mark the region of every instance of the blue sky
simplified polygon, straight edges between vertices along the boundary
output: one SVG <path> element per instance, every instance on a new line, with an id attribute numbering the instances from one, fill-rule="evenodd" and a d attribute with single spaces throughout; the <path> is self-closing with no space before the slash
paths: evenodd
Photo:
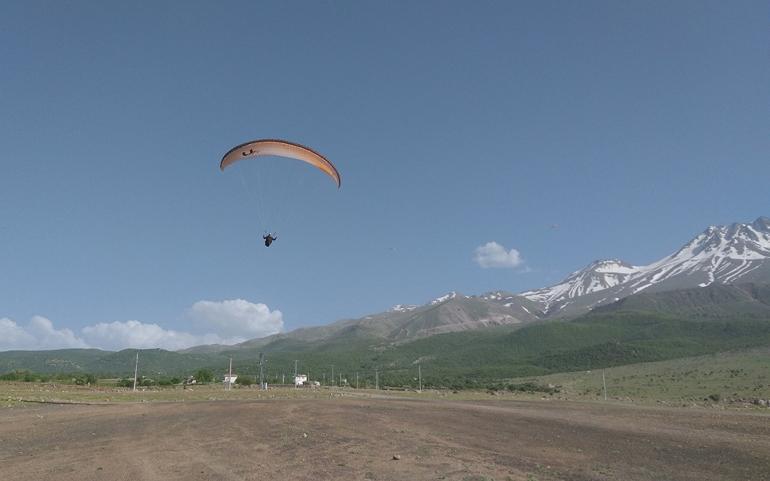
<path id="1" fill-rule="evenodd" d="M 396 303 L 423 303 L 453 289 L 470 295 L 498 289 L 516 292 L 553 283 L 595 259 L 617 257 L 639 265 L 667 255 L 707 226 L 770 216 L 770 64 L 767 2 L 327 2 L 107 2 L 3 2 L 0 7 L 0 321 L 10 333 L 1 348 L 82 345 L 114 348 L 151 343 L 173 348 L 200 339 L 226 341 L 381 311 Z M 222 174 L 217 164 L 227 149 L 248 139 L 287 138 L 314 147 L 335 162 L 344 180 L 340 191 L 323 174 L 292 160 L 245 161 Z M 474 261 L 474 250 L 491 242 L 520 253 L 516 267 L 484 268 Z M 268 250 L 259 243 L 263 229 L 277 229 L 281 238 Z"/>

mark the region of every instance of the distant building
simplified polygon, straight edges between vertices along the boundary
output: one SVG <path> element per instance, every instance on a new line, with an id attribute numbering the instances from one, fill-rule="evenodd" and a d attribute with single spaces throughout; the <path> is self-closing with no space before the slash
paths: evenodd
<path id="1" fill-rule="evenodd" d="M 223 383 L 226 384 L 234 384 L 238 376 L 235 374 L 230 375 L 225 373 Z"/>
<path id="2" fill-rule="evenodd" d="M 302 386 L 307 382 L 308 378 L 306 374 L 299 374 L 295 376 L 295 386 Z"/>

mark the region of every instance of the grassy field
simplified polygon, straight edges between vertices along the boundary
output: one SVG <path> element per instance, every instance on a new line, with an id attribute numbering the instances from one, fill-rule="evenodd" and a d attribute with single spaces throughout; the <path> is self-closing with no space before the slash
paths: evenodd
<path id="1" fill-rule="evenodd" d="M 128 388 L 121 388 L 108 385 L 80 386 L 68 384 L 14 382 L 0 382 L 0 407 L 12 407 L 28 403 L 90 403 L 94 404 L 136 402 L 185 402 L 229 400 L 268 400 L 291 399 L 327 399 L 345 395 L 346 390 L 278 388 L 262 391 L 253 387 L 234 387 L 227 391 L 222 385 L 214 384 L 194 386 L 184 389 L 180 386 L 166 387 L 140 388 L 135 392 Z"/>
<path id="2" fill-rule="evenodd" d="M 107 379 L 94 386 L 79 386 L 72 384 L 33 382 L 0 382 L 0 407 L 11 407 L 30 403 L 53 402 L 100 403 L 238 400 L 324 399 L 343 397 L 395 396 L 405 398 L 461 400 L 500 399 L 555 399 L 589 401 L 603 401 L 602 371 L 606 379 L 608 400 L 643 404 L 658 403 L 677 406 L 714 405 L 737 407 L 750 404 L 755 399 L 770 399 L 770 347 L 744 351 L 730 352 L 673 360 L 635 364 L 604 369 L 510 379 L 513 384 L 532 382 L 543 386 L 551 385 L 558 388 L 558 392 L 553 394 L 502 391 L 491 393 L 485 390 L 425 390 L 421 393 L 410 391 L 394 391 L 341 388 L 297 389 L 282 387 L 261 391 L 254 386 L 246 387 L 235 386 L 229 391 L 220 384 L 198 385 L 184 389 L 180 386 L 141 388 L 135 392 L 130 389 L 117 387 Z"/>
<path id="3" fill-rule="evenodd" d="M 675 405 L 707 404 L 715 404 L 709 396 L 718 397 L 722 403 L 739 403 L 743 400 L 770 399 L 770 348 L 761 348 L 746 351 L 730 352 L 665 361 L 634 364 L 604 369 L 609 399 L 646 403 L 657 402 Z M 602 370 L 593 370 L 514 379 L 516 383 L 531 381 L 542 384 L 552 384 L 560 387 L 559 397 L 569 399 L 603 400 L 602 383 Z"/>
<path id="4" fill-rule="evenodd" d="M 229 391 L 219 384 L 200 385 L 183 389 L 179 387 L 158 387 L 138 389 L 135 393 L 130 389 L 111 386 L 104 383 L 92 387 L 63 384 L 0 381 L 0 408 L 8 408 L 41 403 L 65 403 L 92 404 L 227 401 L 328 399 L 345 398 L 378 398 L 389 397 L 411 399 L 470 401 L 493 399 L 489 392 L 481 390 L 467 390 L 459 391 L 443 390 L 403 391 L 325 387 L 314 389 L 298 389 L 283 387 L 271 388 L 267 391 L 262 391 L 254 387 L 243 387 L 235 386 Z M 540 399 L 540 394 L 503 392 L 494 394 L 494 399 Z"/>

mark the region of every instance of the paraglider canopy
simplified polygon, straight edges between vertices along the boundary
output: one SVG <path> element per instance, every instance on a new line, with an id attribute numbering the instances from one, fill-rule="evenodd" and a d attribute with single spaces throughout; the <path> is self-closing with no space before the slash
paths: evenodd
<path id="1" fill-rule="evenodd" d="M 341 179 L 339 173 L 336 168 L 329 160 L 319 153 L 308 147 L 295 143 L 283 140 L 275 139 L 262 139 L 248 142 L 237 146 L 233 148 L 224 155 L 220 163 L 220 169 L 223 170 L 234 163 L 245 158 L 263 156 L 277 156 L 295 159 L 305 162 L 321 170 L 333 179 L 339 189 L 341 185 Z"/>

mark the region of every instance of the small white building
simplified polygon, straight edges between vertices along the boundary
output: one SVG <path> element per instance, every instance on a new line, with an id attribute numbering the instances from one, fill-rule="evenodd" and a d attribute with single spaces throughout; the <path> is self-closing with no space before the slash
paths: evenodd
<path id="1" fill-rule="evenodd" d="M 308 378 L 309 377 L 305 374 L 299 374 L 295 376 L 295 386 L 302 386 L 307 382 Z"/>
<path id="2" fill-rule="evenodd" d="M 225 374 L 224 377 L 223 383 L 226 384 L 234 384 L 238 376 L 235 374 L 229 375 L 231 374 Z"/>

